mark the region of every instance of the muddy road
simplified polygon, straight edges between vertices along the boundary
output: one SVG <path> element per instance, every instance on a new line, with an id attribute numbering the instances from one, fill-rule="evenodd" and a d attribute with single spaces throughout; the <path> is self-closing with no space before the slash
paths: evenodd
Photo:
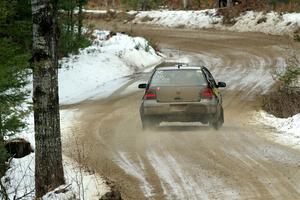
<path id="1" fill-rule="evenodd" d="M 288 199 L 292 200 L 300 199 L 300 152 L 279 144 L 274 143 L 266 138 L 273 130 L 253 122 L 252 116 L 254 111 L 259 108 L 261 94 L 268 92 L 272 88 L 273 80 L 270 73 L 276 65 L 281 66 L 286 58 L 284 49 L 288 44 L 297 45 L 282 37 L 257 34 L 224 32 L 209 30 L 198 30 L 168 29 L 142 26 L 128 27 L 119 25 L 119 29 L 124 30 L 130 28 L 137 35 L 147 36 L 160 43 L 161 48 L 168 60 L 177 60 L 202 64 L 207 66 L 213 73 L 217 80 L 227 82 L 228 87 L 222 91 L 224 100 L 225 122 L 224 127 L 217 131 L 213 130 L 207 126 L 198 124 L 162 123 L 158 129 L 142 131 L 138 110 L 143 91 L 133 89 L 139 83 L 147 80 L 150 74 L 146 72 L 137 72 L 108 98 L 95 101 L 88 101 L 69 107 L 78 109 L 81 114 L 74 128 L 78 137 L 79 145 L 84 145 L 85 162 L 89 168 L 106 176 L 117 183 L 124 199 L 168 199 L 172 200 L 213 199 Z M 65 151 L 67 155 L 72 156 L 76 146 L 71 139 Z"/>

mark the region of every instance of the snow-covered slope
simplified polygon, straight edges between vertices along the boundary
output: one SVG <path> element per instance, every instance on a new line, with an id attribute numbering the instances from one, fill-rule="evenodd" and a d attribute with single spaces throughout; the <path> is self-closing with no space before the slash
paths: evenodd
<path id="1" fill-rule="evenodd" d="M 275 129 L 276 130 L 271 132 L 275 134 L 268 135 L 273 139 L 278 142 L 288 145 L 300 150 L 300 113 L 288 118 L 277 118 L 274 116 L 263 111 L 255 114 L 257 120 L 261 122 L 265 125 L 271 127 Z"/>
<path id="2" fill-rule="evenodd" d="M 229 30 L 243 32 L 262 32 L 267 34 L 278 35 L 290 34 L 298 30 L 300 30 L 300 13 L 291 13 L 281 14 L 274 12 L 265 13 L 261 12 L 248 11 L 236 19 L 236 23 L 231 27 L 228 28 Z"/>
<path id="3" fill-rule="evenodd" d="M 129 12 L 131 14 L 136 14 L 135 18 L 133 22 L 136 23 L 140 23 L 151 24 L 169 27 L 175 27 L 198 28 L 202 29 L 213 28 L 221 30 L 228 30 L 242 32 L 260 32 L 268 34 L 279 35 L 292 34 L 296 31 L 300 29 L 300 13 L 283 13 L 269 12 L 269 13 L 249 11 L 245 12 L 235 19 L 236 23 L 233 25 L 224 25 L 222 22 L 222 16 L 218 15 L 217 10 L 215 9 L 206 9 L 208 10 L 192 11 L 171 11 L 167 10 L 155 11 L 151 11 Z"/>
<path id="4" fill-rule="evenodd" d="M 132 37 L 122 34 L 118 34 L 109 38 L 109 31 L 98 31 L 100 30 L 94 32 L 95 39 L 92 45 L 80 51 L 79 55 L 71 55 L 70 57 L 62 59 L 60 63 L 62 68 L 59 71 L 59 88 L 60 104 L 69 104 L 76 103 L 89 98 L 106 95 L 105 94 L 112 92 L 113 88 L 106 88 L 105 84 L 111 81 L 115 81 L 123 77 L 128 76 L 147 67 L 155 65 L 162 61 L 161 59 L 145 39 L 140 37 Z M 116 87 L 123 83 L 121 82 L 115 85 Z"/>
<path id="5" fill-rule="evenodd" d="M 171 11 L 167 10 L 159 11 L 141 11 L 137 13 L 134 22 L 141 23 L 153 24 L 158 25 L 169 27 L 173 27 L 202 28 L 214 28 L 216 23 L 217 24 L 221 23 L 222 19 L 222 18 L 217 15 L 217 10 L 215 9 L 207 9 L 209 10 L 191 11 Z"/>

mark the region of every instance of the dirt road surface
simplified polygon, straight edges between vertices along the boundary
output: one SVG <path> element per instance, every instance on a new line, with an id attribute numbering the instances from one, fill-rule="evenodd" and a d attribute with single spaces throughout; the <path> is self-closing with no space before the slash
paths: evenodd
<path id="1" fill-rule="evenodd" d="M 207 126 L 197 124 L 163 123 L 158 129 L 147 131 L 142 130 L 138 111 L 143 91 L 133 90 L 137 83 L 146 81 L 150 73 L 138 72 L 108 98 L 95 101 L 87 101 L 70 107 L 78 109 L 81 115 L 77 124 L 73 126 L 80 142 L 76 145 L 71 141 L 65 142 L 72 146 L 64 149 L 67 155 L 77 157 L 72 152 L 79 146 L 84 145 L 85 162 L 90 169 L 99 172 L 117 183 L 120 188 L 123 198 L 131 200 L 154 199 L 186 200 L 211 199 L 231 200 L 236 199 L 278 199 L 293 200 L 300 199 L 300 152 L 268 140 L 266 136 L 270 134 L 273 130 L 253 122 L 252 113 L 259 108 L 260 95 L 272 89 L 273 81 L 271 72 L 276 65 L 281 66 L 286 56 L 286 51 L 282 49 L 291 44 L 298 48 L 294 43 L 283 37 L 265 35 L 253 33 L 237 33 L 208 30 L 194 30 L 174 29 L 140 26 L 129 27 L 120 25 L 119 29 L 125 31 L 130 28 L 137 35 L 145 36 L 159 42 L 163 52 L 171 60 L 178 60 L 206 65 L 213 73 L 218 81 L 227 81 L 228 87 L 222 91 L 224 97 L 225 123 L 223 128 L 218 131 L 213 130 Z M 103 24 L 96 22 L 97 26 L 105 27 Z"/>

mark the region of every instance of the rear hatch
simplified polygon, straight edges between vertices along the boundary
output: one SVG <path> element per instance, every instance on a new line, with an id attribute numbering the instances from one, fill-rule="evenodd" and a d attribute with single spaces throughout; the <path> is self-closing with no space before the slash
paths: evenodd
<path id="1" fill-rule="evenodd" d="M 200 93 L 203 89 L 207 87 L 207 83 L 205 79 L 201 70 L 199 69 L 174 69 L 172 70 L 160 70 L 155 73 L 152 78 L 150 85 L 150 89 L 156 91 L 157 102 L 200 102 Z"/>
<path id="2" fill-rule="evenodd" d="M 157 94 L 157 101 L 160 102 L 195 102 L 200 101 L 200 92 L 202 87 L 200 86 L 183 86 L 181 87 L 177 86 L 173 86 L 165 87 L 167 86 L 163 86 L 161 87 L 160 87 L 156 90 Z"/>

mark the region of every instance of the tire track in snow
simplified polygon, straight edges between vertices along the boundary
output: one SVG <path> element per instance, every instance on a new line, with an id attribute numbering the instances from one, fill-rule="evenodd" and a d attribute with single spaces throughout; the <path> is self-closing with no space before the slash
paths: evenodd
<path id="1" fill-rule="evenodd" d="M 149 159 L 151 164 L 155 170 L 160 179 L 160 181 L 164 191 L 164 193 L 167 197 L 167 199 L 182 199 L 186 198 L 191 199 L 195 199 L 194 192 L 190 193 L 190 184 L 187 184 L 186 178 L 187 179 L 189 178 L 187 177 L 183 178 L 182 176 L 181 169 L 176 166 L 172 166 L 173 163 L 170 162 L 170 155 L 167 157 L 162 157 L 157 154 L 153 151 L 151 151 L 147 153 L 148 159 Z M 185 185 L 181 185 L 181 181 L 186 183 Z M 207 194 L 203 194 L 204 197 Z M 177 173 L 179 170 L 179 174 Z"/>
<path id="2" fill-rule="evenodd" d="M 184 160 L 177 161 L 171 154 L 167 154 L 166 152 L 162 155 L 157 154 L 155 151 L 152 150 L 147 152 L 147 156 L 151 164 L 155 170 L 160 179 L 160 182 L 167 199 L 173 200 L 176 199 L 182 200 L 181 199 L 197 200 L 202 199 L 236 199 L 239 193 L 225 186 L 223 182 L 219 179 L 213 176 L 204 170 L 198 168 L 193 171 L 197 171 L 197 175 L 192 175 L 187 172 L 180 163 L 184 163 Z"/>
<path id="3" fill-rule="evenodd" d="M 139 163 L 135 163 L 133 160 L 132 161 L 126 152 L 118 152 L 118 154 L 119 155 L 115 156 L 115 160 L 116 164 L 122 168 L 127 174 L 131 175 L 139 180 L 140 184 L 140 186 L 145 196 L 146 197 L 150 199 L 154 196 L 153 189 L 153 188 L 150 184 L 146 179 L 145 168 L 141 159 L 139 155 L 137 155 L 137 159 L 139 160 Z"/>

